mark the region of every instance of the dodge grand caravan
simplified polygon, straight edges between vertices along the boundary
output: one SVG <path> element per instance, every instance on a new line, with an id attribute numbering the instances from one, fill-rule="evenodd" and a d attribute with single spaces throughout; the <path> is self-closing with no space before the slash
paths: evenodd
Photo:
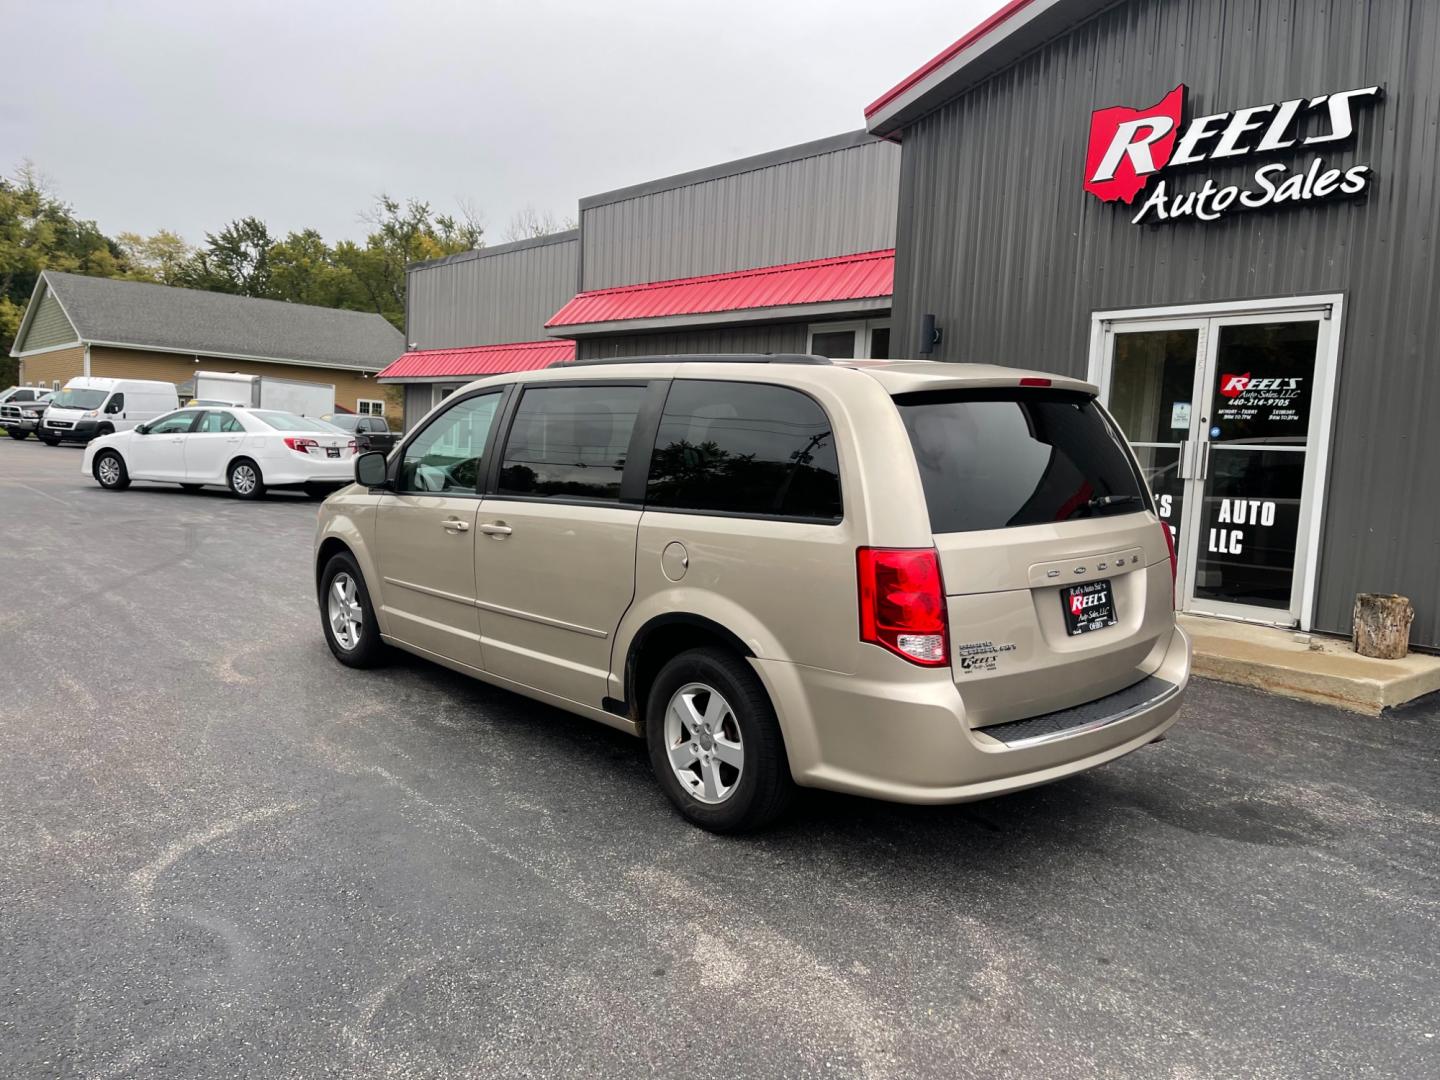
<path id="1" fill-rule="evenodd" d="M 1174 721 L 1189 676 L 1190 644 L 1173 619 L 1174 552 L 1133 455 L 1087 383 L 996 367 L 788 356 L 690 356 L 570 365 L 480 380 L 447 398 L 391 453 L 357 457 L 356 481 L 322 506 L 314 551 L 317 592 L 327 644 L 344 665 L 371 666 L 393 645 L 477 678 L 644 737 L 659 785 L 690 821 L 717 832 L 757 828 L 781 813 L 797 784 L 920 804 L 971 800 L 1048 782 L 1100 765 L 1158 739 Z"/>

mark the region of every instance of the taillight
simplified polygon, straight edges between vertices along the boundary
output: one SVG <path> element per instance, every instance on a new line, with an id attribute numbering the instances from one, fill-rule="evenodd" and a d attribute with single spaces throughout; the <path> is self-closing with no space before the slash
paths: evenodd
<path id="1" fill-rule="evenodd" d="M 285 437 L 283 441 L 288 447 L 294 451 L 302 453 L 309 453 L 310 448 L 318 448 L 319 444 L 316 440 L 310 438 L 298 437 Z"/>
<path id="2" fill-rule="evenodd" d="M 1172 609 L 1174 605 L 1174 590 L 1178 574 L 1178 564 L 1177 553 L 1173 536 L 1169 525 L 1162 520 L 1160 526 L 1166 542 L 1172 573 Z"/>
<path id="3" fill-rule="evenodd" d="M 887 549 L 862 547 L 857 550 L 857 568 L 860 608 L 860 639 L 878 645 L 917 665 L 943 666 L 948 664 L 948 636 L 946 610 L 937 554 L 934 549 Z"/>
<path id="4" fill-rule="evenodd" d="M 349 451 L 352 456 L 358 452 L 358 444 L 357 440 L 353 439 L 348 441 L 347 446 Z"/>

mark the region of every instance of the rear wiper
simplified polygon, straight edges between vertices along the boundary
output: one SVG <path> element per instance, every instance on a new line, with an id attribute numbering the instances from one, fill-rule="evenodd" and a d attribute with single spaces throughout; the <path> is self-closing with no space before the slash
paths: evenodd
<path id="1" fill-rule="evenodd" d="M 1086 504 L 1090 510 L 1102 510 L 1114 506 L 1136 504 L 1142 502 L 1141 496 L 1133 494 L 1121 494 L 1117 495 L 1107 495 L 1092 497 Z"/>

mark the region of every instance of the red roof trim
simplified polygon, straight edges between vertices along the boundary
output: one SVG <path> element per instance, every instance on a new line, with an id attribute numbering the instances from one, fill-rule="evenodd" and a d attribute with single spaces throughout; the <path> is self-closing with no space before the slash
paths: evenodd
<path id="1" fill-rule="evenodd" d="M 866 107 L 864 113 L 867 119 L 952 59 L 962 51 L 988 35 L 1020 11 L 1031 4 L 1034 0 L 1011 0 L 1007 4 L 983 21 L 954 43 Z"/>
<path id="2" fill-rule="evenodd" d="M 706 314 L 882 297 L 893 294 L 894 249 L 884 250 L 686 278 L 592 290 L 577 294 L 546 322 L 547 328 L 676 316 Z"/>
<path id="3" fill-rule="evenodd" d="M 410 378 L 476 377 L 486 375 L 540 369 L 575 358 L 575 342 L 563 339 L 551 339 L 542 341 L 511 343 L 450 349 L 418 350 L 405 353 L 375 376 L 379 379 Z"/>

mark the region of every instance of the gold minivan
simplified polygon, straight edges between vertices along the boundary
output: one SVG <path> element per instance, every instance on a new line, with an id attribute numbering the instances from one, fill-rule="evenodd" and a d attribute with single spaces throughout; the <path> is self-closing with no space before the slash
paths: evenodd
<path id="1" fill-rule="evenodd" d="M 814 357 L 712 355 L 580 363 L 478 380 L 444 400 L 390 453 L 358 457 L 355 484 L 326 500 L 317 525 L 315 571 L 324 632 L 335 657 L 354 668 L 375 664 L 392 645 L 482 680 L 644 737 L 658 783 L 688 820 L 713 831 L 754 830 L 777 817 L 799 784 L 912 803 L 949 803 L 1010 792 L 1088 770 L 1156 740 L 1174 721 L 1189 676 L 1190 644 L 1173 619 L 1174 550 L 1134 456 L 1088 383 L 998 367 L 911 361 L 835 361 Z"/>

